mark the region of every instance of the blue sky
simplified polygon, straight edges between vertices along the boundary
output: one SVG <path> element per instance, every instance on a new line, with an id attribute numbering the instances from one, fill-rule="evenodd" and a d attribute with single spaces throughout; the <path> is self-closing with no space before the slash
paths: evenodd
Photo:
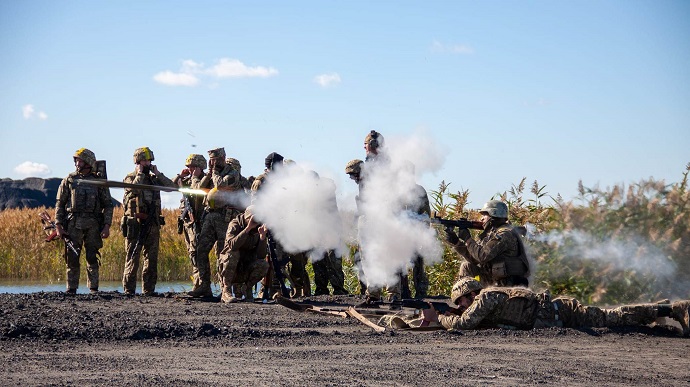
<path id="1" fill-rule="evenodd" d="M 470 189 L 471 207 L 478 207 L 493 194 L 507 190 L 526 176 L 529 184 L 536 179 L 551 194 L 574 198 L 580 178 L 585 186 L 629 184 L 651 176 L 671 182 L 679 181 L 690 156 L 690 1 L 467 2 L 355 1 L 192 1 L 0 1 L 0 178 L 63 177 L 73 170 L 71 154 L 85 146 L 107 161 L 109 178 L 120 180 L 133 169 L 132 154 L 136 147 L 150 146 L 160 170 L 170 177 L 179 172 L 187 155 L 222 146 L 242 163 L 244 176 L 261 174 L 264 157 L 273 150 L 335 178 L 342 192 L 355 190 L 342 171 L 349 159 L 364 158 L 363 138 L 373 128 L 388 138 L 422 132 L 446 148 L 444 167 L 419 179 L 429 191 L 445 179 L 454 190 Z"/>

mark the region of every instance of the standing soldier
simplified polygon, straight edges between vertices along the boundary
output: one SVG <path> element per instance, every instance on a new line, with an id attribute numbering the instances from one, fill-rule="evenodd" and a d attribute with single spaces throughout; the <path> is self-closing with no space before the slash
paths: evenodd
<path id="1" fill-rule="evenodd" d="M 211 280 L 211 273 L 209 255 L 215 244 L 217 255 L 223 250 L 228 225 L 231 220 L 244 211 L 245 203 L 244 194 L 240 182 L 240 175 L 234 166 L 226 163 L 226 153 L 223 147 L 208 151 L 210 172 L 201 180 L 199 188 L 211 188 L 205 199 L 206 212 L 198 242 L 195 273 L 193 289 L 187 294 L 192 297 L 212 297 Z"/>
<path id="2" fill-rule="evenodd" d="M 86 249 L 87 273 L 87 284 L 91 293 L 97 293 L 99 285 L 99 250 L 103 245 L 102 238 L 108 238 L 113 214 L 113 205 L 109 189 L 105 187 L 81 184 L 75 184 L 75 181 L 104 178 L 96 174 L 96 158 L 94 153 L 88 149 L 82 148 L 75 152 L 73 158 L 76 171 L 69 174 L 61 183 L 58 189 L 55 214 L 57 235 L 62 238 L 68 235 L 77 250 L 77 254 L 65 247 L 66 277 L 66 293 L 75 295 L 79 284 L 80 268 L 80 254 L 82 246 Z"/>
<path id="3" fill-rule="evenodd" d="M 415 298 L 426 298 L 429 284 L 427 276 L 424 267 L 424 258 L 420 255 L 416 255 L 413 262 L 413 267 L 412 271 L 413 283 L 415 290 Z M 431 214 L 430 205 L 427 192 L 423 186 L 415 183 L 414 186 L 413 196 L 414 200 L 412 202 L 405 205 L 405 210 L 411 211 L 419 215 L 426 214 L 427 218 Z M 407 273 L 403 273 L 401 280 L 401 298 L 411 298 L 411 292 L 409 288 L 409 281 Z M 413 163 L 406 163 L 406 169 L 401 172 L 409 173 L 412 178 L 416 172 Z"/>
<path id="4" fill-rule="evenodd" d="M 196 268 L 197 239 L 201 230 L 204 211 L 203 196 L 197 195 L 184 194 L 181 200 L 180 210 L 181 210 L 178 220 L 178 234 L 184 234 L 185 241 L 193 269 L 193 277 L 197 279 L 198 275 Z M 195 189 L 200 188 L 201 181 L 206 175 L 204 171 L 207 167 L 207 162 L 205 156 L 198 154 L 190 154 L 185 161 L 186 168 L 181 171 L 173 181 L 179 188 L 190 188 Z"/>
<path id="5" fill-rule="evenodd" d="M 155 295 L 155 288 L 157 280 L 157 265 L 159 248 L 160 226 L 165 223 L 161 215 L 161 199 L 159 190 L 133 189 L 125 188 L 123 201 L 124 213 L 122 224 L 122 229 L 125 239 L 126 260 L 123 276 L 123 289 L 125 294 L 130 295 L 135 294 L 136 284 L 136 277 L 140 256 L 143 251 L 142 290 L 142 295 Z M 125 177 L 124 182 L 129 183 L 173 187 L 177 187 L 171 180 L 158 170 L 156 165 L 152 164 L 154 160 L 154 154 L 147 146 L 135 150 L 133 157 L 136 169 Z"/>
<path id="6" fill-rule="evenodd" d="M 521 237 L 518 232 L 508 221 L 508 208 L 506 204 L 498 200 L 491 200 L 486 202 L 480 212 L 484 230 L 480 235 L 480 242 L 475 242 L 468 229 L 461 229 L 458 234 L 451 230 L 446 230 L 446 241 L 452 245 L 458 253 L 467 260 L 460 265 L 459 277 L 479 277 L 482 284 L 486 286 L 529 286 L 528 279 L 530 271 L 528 258 Z"/>

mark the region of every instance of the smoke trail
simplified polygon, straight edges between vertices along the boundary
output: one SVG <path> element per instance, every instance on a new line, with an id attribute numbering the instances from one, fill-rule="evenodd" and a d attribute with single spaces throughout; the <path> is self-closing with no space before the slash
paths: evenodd
<path id="1" fill-rule="evenodd" d="M 334 182 L 296 164 L 285 164 L 270 172 L 254 200 L 255 212 L 257 218 L 267 225 L 286 251 L 292 253 L 311 251 L 311 259 L 320 259 L 325 251 L 333 249 L 340 254 L 345 248 L 341 237 L 343 226 L 337 206 L 335 193 L 336 187 Z"/>
<path id="2" fill-rule="evenodd" d="M 641 237 L 630 235 L 617 239 L 610 238 L 602 240 L 584 231 L 578 230 L 569 230 L 567 231 L 554 231 L 544 234 L 534 236 L 535 240 L 544 242 L 560 249 L 565 258 L 590 260 L 608 264 L 618 270 L 633 270 L 641 273 L 653 275 L 658 278 L 672 278 L 675 274 L 677 265 L 666 256 L 663 251 Z"/>
<path id="3" fill-rule="evenodd" d="M 415 175 L 438 170 L 443 164 L 446 153 L 430 138 L 421 134 L 415 134 L 410 136 L 388 138 L 385 147 L 379 148 L 380 154 L 375 160 L 365 163 L 362 172 L 363 181 L 360 192 L 360 205 L 359 234 L 362 257 L 362 267 L 369 285 L 376 287 L 397 283 L 397 272 L 406 270 L 409 263 L 418 255 L 423 256 L 428 265 L 442 260 L 442 248 L 436 237 L 435 230 L 425 223 L 411 217 L 406 209 L 415 208 L 419 203 L 419 193 Z"/>

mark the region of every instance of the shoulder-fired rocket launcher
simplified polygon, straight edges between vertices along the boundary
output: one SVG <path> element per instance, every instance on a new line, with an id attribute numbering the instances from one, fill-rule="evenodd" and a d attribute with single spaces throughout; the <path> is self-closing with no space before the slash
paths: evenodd
<path id="1" fill-rule="evenodd" d="M 197 195 L 205 195 L 210 191 L 207 189 L 202 189 L 180 188 L 154 185 L 142 184 L 128 183 L 117 181 L 93 179 L 89 180 L 83 179 L 75 180 L 75 184 L 81 184 L 103 186 L 113 188 L 121 188 L 147 190 L 155 190 L 167 192 L 179 192 L 184 194 Z"/>

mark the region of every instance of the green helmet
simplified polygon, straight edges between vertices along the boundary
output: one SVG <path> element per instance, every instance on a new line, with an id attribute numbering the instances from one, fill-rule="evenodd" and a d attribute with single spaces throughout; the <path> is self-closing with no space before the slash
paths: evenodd
<path id="1" fill-rule="evenodd" d="M 136 164 L 138 164 L 142 161 L 147 160 L 153 161 L 155 160 L 153 152 L 147 147 L 143 147 L 136 149 L 133 156 L 134 162 Z"/>
<path id="2" fill-rule="evenodd" d="M 476 280 L 474 278 L 465 276 L 460 278 L 454 285 L 451 292 L 451 301 L 458 306 L 460 298 L 469 294 L 474 291 L 478 291 L 483 289 L 482 285 Z"/>
<path id="3" fill-rule="evenodd" d="M 349 175 L 350 174 L 355 174 L 359 175 L 361 172 L 361 167 L 364 162 L 358 159 L 354 159 L 350 161 L 346 165 L 345 169 L 345 173 Z"/>
<path id="4" fill-rule="evenodd" d="M 96 158 L 95 153 L 90 150 L 86 148 L 81 148 L 77 150 L 73 156 L 73 158 L 78 158 L 82 160 L 91 167 L 94 168 L 96 164 Z"/>
<path id="5" fill-rule="evenodd" d="M 492 217 L 497 218 L 508 218 L 508 209 L 507 205 L 503 202 L 498 200 L 491 200 L 486 202 L 482 208 L 479 212 L 483 214 L 485 213 Z"/>
<path id="6" fill-rule="evenodd" d="M 224 147 L 220 147 L 222 148 L 218 148 L 210 150 L 208 152 L 210 158 L 220 158 L 225 159 L 226 155 L 226 153 Z"/>
<path id="7" fill-rule="evenodd" d="M 239 173 L 241 173 L 241 166 L 240 161 L 234 158 L 226 158 L 225 163 L 226 161 L 226 165 L 229 165 L 235 170 Z"/>
<path id="8" fill-rule="evenodd" d="M 203 155 L 199 154 L 190 154 L 187 158 L 185 162 L 185 166 L 197 167 L 202 169 L 202 170 L 207 168 L 207 163 L 206 159 Z"/>

